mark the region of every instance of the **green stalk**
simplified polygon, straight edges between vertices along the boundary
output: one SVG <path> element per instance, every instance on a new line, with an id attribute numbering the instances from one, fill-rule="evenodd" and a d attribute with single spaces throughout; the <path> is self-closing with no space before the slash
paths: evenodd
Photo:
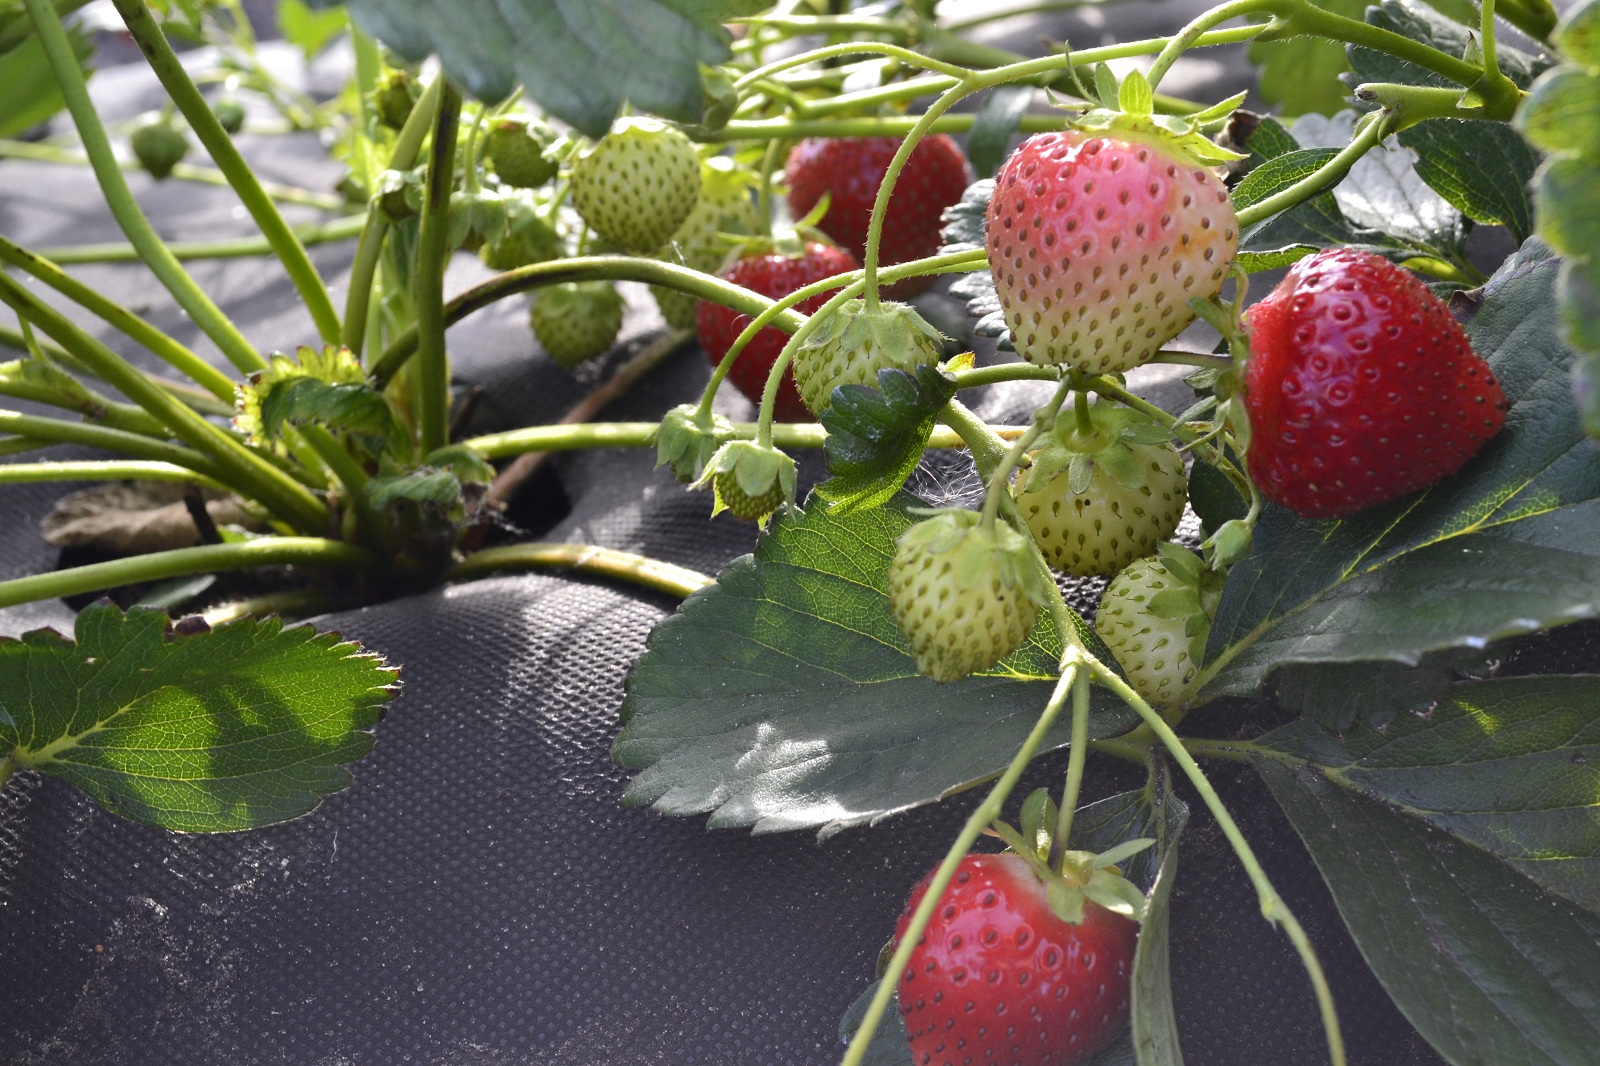
<path id="1" fill-rule="evenodd" d="M 956 380 L 958 390 L 970 389 L 1007 381 L 1022 380 L 1038 380 L 1055 381 L 1060 378 L 1060 371 L 1054 367 L 1045 367 L 1019 362 L 965 370 L 954 371 L 952 375 Z"/>
<path id="2" fill-rule="evenodd" d="M 1058 411 L 1074 384 L 1071 377 L 1063 377 L 1049 402 L 1035 410 L 1028 429 L 1012 443 L 986 480 L 985 498 L 981 513 L 981 522 L 987 528 L 991 528 L 1002 501 L 1011 499 L 1009 484 L 1012 473 L 1016 470 L 1027 450 L 1054 420 Z"/>
<path id="3" fill-rule="evenodd" d="M 245 542 L 202 546 L 156 552 L 0 582 L 0 607 L 92 592 L 131 584 L 220 571 L 265 566 L 303 565 L 372 572 L 382 571 L 382 559 L 362 548 L 342 542 L 312 537 L 266 537 Z"/>
<path id="4" fill-rule="evenodd" d="M 897 59 L 909 66 L 936 71 L 957 79 L 965 77 L 969 72 L 964 68 L 940 61 L 899 46 L 876 42 L 855 41 L 816 48 L 759 67 L 735 80 L 733 87 L 735 91 L 742 92 L 755 83 L 789 69 L 839 56 L 854 55 L 879 55 Z"/>
<path id="5" fill-rule="evenodd" d="M 245 258 L 272 254 L 273 248 L 264 237 L 243 237 L 208 241 L 175 241 L 166 245 L 166 251 L 175 261 Z M 144 256 L 139 248 L 129 243 L 96 243 L 40 249 L 37 254 L 59 265 L 142 261 Z M 359 234 L 364 216 L 349 216 L 328 222 L 296 227 L 294 231 L 302 245 L 309 246 L 346 240 Z"/>
<path id="6" fill-rule="evenodd" d="M 0 260 L 24 271 L 99 317 L 182 373 L 203 386 L 219 399 L 232 402 L 235 384 L 228 377 L 149 322 L 62 271 L 55 263 L 0 236 Z"/>
<path id="7" fill-rule="evenodd" d="M 346 306 L 344 342 L 359 359 L 362 353 L 374 282 L 381 261 L 384 241 L 390 225 L 374 203 L 369 209 L 352 268 Z M 396 139 L 388 165 L 390 169 L 407 170 L 413 166 L 435 118 L 444 80 L 437 76 L 425 88 Z"/>
<path id="8" fill-rule="evenodd" d="M 1073 688 L 1073 715 L 1068 767 L 1060 804 L 1052 851 L 1053 865 L 1057 872 L 1064 872 L 1071 831 L 1080 792 L 1089 739 L 1089 674 L 1081 670 Z M 1077 650 L 1069 646 L 1069 656 L 1077 662 Z"/>
<path id="9" fill-rule="evenodd" d="M 149 375 L 151 382 L 200 413 L 218 417 L 230 417 L 234 414 L 235 406 L 192 384 Z M 57 346 L 40 342 L 37 346 L 47 357 L 82 377 L 95 378 L 94 374 L 78 360 Z M 0 326 L 0 346 L 10 347 L 24 354 L 32 354 L 32 349 L 20 332 Z"/>
<path id="10" fill-rule="evenodd" d="M 736 338 L 715 368 L 702 394 L 701 415 L 709 415 L 716 392 L 742 351 L 758 333 L 780 315 L 811 297 L 847 286 L 853 296 L 864 290 L 865 272 L 857 270 L 844 273 L 809 284 L 779 299 L 751 320 Z M 980 249 L 906 262 L 884 270 L 882 275 L 891 282 L 914 275 L 951 272 L 986 263 L 985 253 Z"/>
<path id="11" fill-rule="evenodd" d="M 169 435 L 161 422 L 136 406 L 115 401 L 80 384 L 83 391 L 81 397 L 69 396 L 46 385 L 39 385 L 20 377 L 12 377 L 6 371 L 7 364 L 0 364 L 0 395 L 74 411 L 95 423 L 112 428 L 160 439 Z"/>
<path id="12" fill-rule="evenodd" d="M 704 574 L 642 555 L 592 545 L 530 542 L 483 550 L 452 567 L 447 580 L 466 580 L 484 576 L 501 569 L 557 568 L 621 580 L 681 598 L 715 583 L 714 579 Z"/>
<path id="13" fill-rule="evenodd" d="M 536 287 L 569 281 L 602 280 L 631 280 L 657 285 L 716 302 L 755 317 L 774 301 L 721 279 L 670 263 L 625 256 L 589 256 L 556 260 L 522 267 L 498 275 L 459 294 L 443 306 L 443 327 L 453 325 L 468 315 L 499 300 Z M 396 336 L 371 368 L 371 374 L 382 388 L 419 348 L 420 323 Z M 791 312 L 774 321 L 781 329 L 798 329 L 804 318 Z"/>
<path id="14" fill-rule="evenodd" d="M 190 469 L 164 462 L 128 460 L 95 460 L 0 464 L 0 484 L 76 481 L 134 480 L 206 484 L 221 488 L 226 487 Z"/>
<path id="15" fill-rule="evenodd" d="M 1472 87 L 1483 75 L 1483 70 L 1455 56 L 1388 30 L 1326 11 L 1309 0 L 1280 0 L 1274 13 L 1283 37 L 1306 34 L 1369 48 L 1410 62 L 1439 74 L 1465 87 Z"/>
<path id="16" fill-rule="evenodd" d="M 176 436 L 209 456 L 231 486 L 255 498 L 301 530 L 319 530 L 326 527 L 327 509 L 309 490 L 248 449 L 220 427 L 213 424 L 151 382 L 141 372 L 6 275 L 0 273 L 0 301 L 4 301 L 92 369 L 99 376 L 160 421 Z"/>
<path id="17" fill-rule="evenodd" d="M 90 165 L 87 155 L 50 144 L 0 138 L 0 158 L 15 158 L 41 162 L 79 166 Z M 326 211 L 344 211 L 348 206 L 343 197 L 263 180 L 260 184 L 263 191 L 275 201 L 310 207 Z M 228 184 L 226 176 L 218 169 L 179 162 L 170 172 L 168 180 L 223 186 Z M 144 170 L 136 160 L 118 160 L 118 166 L 125 172 Z"/>
<path id="18" fill-rule="evenodd" d="M 306 306 L 324 343 L 338 345 L 341 333 L 339 320 L 325 285 L 305 249 L 266 193 L 211 109 L 178 60 L 144 0 L 112 0 L 128 30 L 165 89 L 281 261 L 291 281 Z"/>
<path id="19" fill-rule="evenodd" d="M 121 430 L 79 422 L 72 422 L 0 409 L 0 433 L 11 434 L 41 442 L 81 444 L 142 459 L 184 467 L 221 481 L 219 470 L 206 455 L 189 448 Z"/>
<path id="20" fill-rule="evenodd" d="M 1030 762 L 1062 707 L 1083 667 L 1074 661 L 1062 674 L 1037 722 L 996 784 L 967 820 L 954 843 L 932 875 L 921 899 L 883 972 L 880 983 L 839 1066 L 860 1066 L 897 985 L 960 863 L 984 830 L 1000 816 L 1006 799 Z"/>
<path id="21" fill-rule="evenodd" d="M 629 422 L 625 423 L 580 423 L 529 427 L 471 438 L 461 443 L 486 460 L 499 460 L 530 452 L 568 451 L 607 447 L 645 447 L 654 445 L 658 422 Z M 824 447 L 826 440 L 826 431 L 818 423 L 774 423 L 771 429 L 773 445 L 784 449 Z M 925 446 L 932 449 L 966 448 L 967 442 L 956 430 L 936 427 Z M 1012 439 L 1024 432 L 1026 427 L 987 427 L 979 420 L 978 427 L 1003 439 Z M 758 423 L 735 423 L 735 435 L 740 439 L 756 439 Z"/>
<path id="22" fill-rule="evenodd" d="M 1148 82 L 1152 89 L 1156 87 L 1174 62 L 1190 47 L 1194 47 L 1206 31 L 1224 22 L 1261 11 L 1272 11 L 1281 6 L 1282 0 L 1233 0 L 1201 14 L 1184 27 L 1169 40 L 1157 57 L 1147 75 Z"/>
<path id="23" fill-rule="evenodd" d="M 449 375 L 445 336 L 447 323 L 444 307 L 444 273 L 448 256 L 449 206 L 454 183 L 455 148 L 462 94 L 453 86 L 444 87 L 435 120 L 427 186 L 423 201 L 413 283 L 417 338 L 420 450 L 426 455 L 448 443 Z"/>
<path id="24" fill-rule="evenodd" d="M 141 257 L 195 323 L 239 370 L 248 373 L 265 367 L 265 361 L 216 304 L 203 292 L 159 238 L 133 197 L 118 166 L 112 146 L 89 95 L 83 73 L 60 20 L 49 0 L 23 0 L 33 21 L 64 100 L 73 119 L 109 209 Z"/>
<path id="25" fill-rule="evenodd" d="M 1393 113 L 1375 112 L 1361 118 L 1350 144 L 1312 173 L 1288 187 L 1239 211 L 1238 221 L 1241 232 L 1259 222 L 1272 217 L 1330 188 L 1344 178 L 1354 164 L 1388 135 L 1388 127 Z"/>
<path id="26" fill-rule="evenodd" d="M 1277 893 L 1241 832 L 1197 763 L 1168 723 L 1135 691 L 1111 669 L 1085 652 L 1085 660 L 1098 682 L 1108 688 L 1137 712 L 1185 774 L 1221 828 L 1257 892 L 1263 916 L 1270 922 L 1281 925 L 1293 944 L 1312 982 L 1325 1032 L 1331 1064 L 1345 1066 L 1345 1050 L 1331 991 L 1313 946 L 1290 909 Z"/>

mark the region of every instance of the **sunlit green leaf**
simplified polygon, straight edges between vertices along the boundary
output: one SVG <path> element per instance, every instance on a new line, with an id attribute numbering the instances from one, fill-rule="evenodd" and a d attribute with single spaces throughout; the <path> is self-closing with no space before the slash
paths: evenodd
<path id="1" fill-rule="evenodd" d="M 123 612 L 112 605 L 94 605 L 79 613 L 74 644 L 49 629 L 30 632 L 18 641 L 0 641 L 0 749 L 20 765 L 62 777 L 123 817 L 169 829 L 210 832 L 251 828 L 297 817 L 351 781 L 345 766 L 367 753 L 380 706 L 394 695 L 396 672 L 357 646 L 306 625 L 285 629 L 277 619 L 237 621 L 186 636 L 169 634 L 167 615 L 156 611 Z"/>
<path id="2" fill-rule="evenodd" d="M 1003 770 L 1032 726 L 1054 686 L 1061 643 L 1046 613 L 1022 648 L 991 669 L 960 682 L 939 685 L 918 674 L 886 599 L 887 571 L 897 537 L 914 521 L 906 508 L 919 502 L 903 494 L 886 506 L 835 515 L 813 502 L 801 516 L 780 517 L 752 556 L 738 560 L 652 632 L 649 649 L 631 673 L 614 757 L 637 772 L 624 799 L 678 815 L 709 813 L 712 826 L 752 826 L 759 832 L 818 827 L 826 833 L 937 800 Z M 1090 732 L 1099 737 L 1120 733 L 1137 721 L 1125 706 L 1097 688 Z M 1064 746 L 1071 737 L 1066 715 L 1045 738 L 1046 750 Z M 1085 626 L 1080 637 L 1095 641 Z"/>

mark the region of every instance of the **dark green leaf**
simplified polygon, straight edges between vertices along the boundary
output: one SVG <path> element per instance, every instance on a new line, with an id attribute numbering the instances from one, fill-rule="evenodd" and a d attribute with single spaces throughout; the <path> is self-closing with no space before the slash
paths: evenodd
<path id="1" fill-rule="evenodd" d="M 941 255 L 985 248 L 985 217 L 995 182 L 986 178 L 974 183 L 964 191 L 961 201 L 944 210 Z M 1005 323 L 991 273 L 985 270 L 964 274 L 949 287 L 950 295 L 966 301 L 968 314 L 979 320 L 973 328 L 975 335 L 997 338 L 997 350 L 1014 351 Z"/>
<path id="2" fill-rule="evenodd" d="M 1315 763 L 1334 781 L 1371 799 L 1381 799 L 1493 854 L 1546 888 L 1591 911 L 1600 912 L 1600 717 L 1594 713 L 1600 690 L 1600 675 L 1568 675 L 1456 682 L 1440 701 L 1420 712 L 1400 715 L 1382 732 L 1360 726 L 1338 740 L 1310 723 L 1298 722 L 1260 738 L 1259 745 Z"/>
<path id="3" fill-rule="evenodd" d="M 945 209 L 942 217 L 941 246 L 940 255 L 980 249 L 985 246 L 985 217 L 994 186 L 993 178 L 984 178 L 970 185 L 964 192 L 959 202 Z"/>
<path id="4" fill-rule="evenodd" d="M 1356 227 L 1395 238 L 1421 250 L 1448 255 L 1458 253 L 1466 236 L 1461 217 L 1449 197 L 1443 197 L 1424 181 L 1416 152 L 1403 148 L 1390 147 L 1366 153 L 1331 192 L 1345 217 Z M 1344 111 L 1332 117 L 1306 116 L 1294 124 L 1292 131 L 1302 145 L 1343 149 L 1353 139 L 1357 113 Z"/>
<path id="5" fill-rule="evenodd" d="M 1339 153 L 1335 148 L 1302 147 L 1275 155 L 1254 167 L 1233 190 L 1232 197 L 1236 209 L 1242 210 L 1283 190 L 1314 173 Z"/>
<path id="6" fill-rule="evenodd" d="M 1486 668 L 1487 652 L 1470 649 L 1451 648 L 1422 655 L 1416 666 L 1392 662 L 1367 662 L 1357 671 L 1343 664 L 1297 664 L 1274 674 L 1269 685 L 1280 705 L 1291 707 L 1323 726 L 1338 730 L 1348 729 L 1356 721 L 1382 728 L 1400 711 L 1422 707 L 1442 695 L 1460 676 Z"/>
<path id="7" fill-rule="evenodd" d="M 50 630 L 33 631 L 17 641 L 0 641 L 0 747 L 21 765 L 62 777 L 125 818 L 170 829 L 207 832 L 245 829 L 287 820 L 312 810 L 324 795 L 346 788 L 351 778 L 344 766 L 366 754 L 380 706 L 395 692 L 395 671 L 335 633 L 320 634 L 308 625 L 285 629 L 277 619 L 238 621 L 182 638 L 169 635 L 165 613 L 94 605 L 78 614 L 75 645 Z"/>
<path id="8" fill-rule="evenodd" d="M 1348 68 L 1344 46 L 1338 42 L 1307 35 L 1279 41 L 1253 43 L 1249 51 L 1249 60 L 1260 68 L 1258 90 L 1266 103 L 1281 105 L 1278 109 L 1282 115 L 1293 116 L 1309 112 L 1331 114 L 1343 107 L 1345 92 L 1337 77 Z M 1367 0 L 1323 0 L 1319 7 L 1349 18 L 1360 19 Z"/>
<path id="9" fill-rule="evenodd" d="M 285 423 L 296 426 L 313 424 L 386 442 L 400 430 L 386 398 L 376 389 L 364 383 L 328 383 L 312 377 L 292 377 L 270 387 L 261 401 L 261 423 L 266 433 L 277 436 Z"/>
<path id="10" fill-rule="evenodd" d="M 439 507 L 451 507 L 461 502 L 461 482 L 450 468 L 425 466 L 402 474 L 370 478 L 366 487 L 368 499 L 375 510 L 386 510 L 402 500 Z"/>
<path id="11" fill-rule="evenodd" d="M 1400 0 L 1385 0 L 1382 4 L 1366 8 L 1366 22 L 1423 43 L 1459 58 L 1463 56 L 1476 38 L 1478 27 L 1463 25 L 1422 4 Z M 1352 85 L 1363 82 L 1395 82 L 1421 85 L 1454 86 L 1448 79 L 1411 63 L 1367 48 L 1351 46 L 1348 57 L 1353 73 L 1346 78 Z M 1502 42 L 1498 42 L 1497 55 L 1500 69 L 1521 88 L 1527 88 L 1536 76 L 1551 64 L 1548 58 L 1531 56 Z"/>
<path id="12" fill-rule="evenodd" d="M 308 61 L 314 58 L 348 28 L 348 18 L 343 10 L 313 11 L 300 0 L 279 0 L 277 11 L 278 26 L 285 40 L 297 47 Z"/>
<path id="13" fill-rule="evenodd" d="M 1400 144 L 1417 152 L 1416 174 L 1449 203 L 1476 222 L 1506 225 L 1520 242 L 1532 233 L 1532 208 L 1527 187 L 1539 162 L 1539 156 L 1518 134 L 1503 123 L 1476 120 L 1434 119 L 1406 129 L 1399 136 Z"/>
<path id="14" fill-rule="evenodd" d="M 1406 1017 L 1431 1044 L 1453 1063 L 1584 1066 L 1593 1062 L 1600 1035 L 1600 1004 L 1594 975 L 1600 972 L 1600 922 L 1568 902 L 1546 893 L 1513 869 L 1477 848 L 1381 802 L 1345 790 L 1314 769 L 1292 768 L 1263 758 L 1257 767 L 1313 856 L 1367 962 Z"/>
<path id="15" fill-rule="evenodd" d="M 763 0 L 465 0 L 445 5 L 419 0 L 349 0 L 355 22 L 411 62 L 437 52 L 447 72 L 482 101 L 505 99 L 519 81 L 542 108 L 594 138 L 604 134 L 623 103 L 684 122 L 698 122 L 704 105 L 699 65 L 716 65 L 728 58 L 727 35 L 719 24 L 732 16 L 753 14 L 767 6 Z M 331 7 L 337 0 L 311 0 L 313 8 Z"/>
<path id="16" fill-rule="evenodd" d="M 930 802 L 997 773 L 1009 762 L 1047 700 L 1057 675 L 1060 642 L 1047 614 L 1042 616 L 1024 646 L 992 669 L 961 682 L 939 685 L 919 675 L 886 600 L 886 577 L 895 539 L 914 521 L 905 509 L 918 501 L 904 494 L 885 507 L 834 515 L 818 505 L 778 519 L 753 556 L 734 561 L 714 586 L 688 597 L 676 615 L 659 625 L 631 676 L 614 757 L 638 772 L 624 800 L 680 815 L 710 813 L 712 826 L 753 826 L 757 832 L 817 827 L 827 833 Z M 1091 734 L 1116 735 L 1137 721 L 1126 707 L 1096 688 Z M 1068 744 L 1071 730 L 1064 716 L 1044 741 L 1045 750 Z"/>
<path id="17" fill-rule="evenodd" d="M 975 116 L 967 144 L 968 157 L 976 173 L 983 178 L 991 178 L 1005 157 L 1010 140 L 1017 130 L 1022 116 L 1028 109 L 1035 91 L 1031 85 L 1002 85 L 991 92 Z"/>
<path id="18" fill-rule="evenodd" d="M 1227 476 L 1210 464 L 1197 459 L 1191 465 L 1189 473 L 1189 497 L 1191 506 L 1201 520 L 1204 531 L 1210 536 L 1223 522 L 1244 518 L 1248 512 L 1249 502 Z"/>
<path id="19" fill-rule="evenodd" d="M 1332 193 L 1323 192 L 1282 213 L 1255 224 L 1241 234 L 1239 261 L 1246 271 L 1254 272 L 1286 265 L 1317 249 L 1358 244 L 1357 233 L 1340 209 Z M 1249 172 L 1234 190 L 1233 197 L 1237 209 L 1241 209 L 1266 199 L 1310 175 L 1337 153 L 1334 149 L 1300 148 L 1271 157 Z"/>
<path id="20" fill-rule="evenodd" d="M 1416 662 L 1425 653 L 1452 647 L 1478 647 L 1505 636 L 1600 613 L 1600 509 L 1589 502 L 1600 496 L 1600 464 L 1582 433 L 1569 389 L 1572 354 L 1561 341 L 1554 288 L 1559 265 L 1538 242 L 1529 242 L 1490 282 L 1468 330 L 1476 349 L 1490 360 L 1512 404 L 1505 429 L 1457 474 L 1426 491 L 1336 522 L 1308 522 L 1275 507 L 1264 511 L 1251 554 L 1232 569 L 1211 633 L 1205 690 L 1209 695 L 1254 693 L 1271 672 L 1292 663 Z"/>
<path id="21" fill-rule="evenodd" d="M 917 467 L 938 413 L 955 393 L 955 380 L 934 366 L 918 365 L 911 374 L 894 368 L 878 371 L 879 389 L 850 384 L 836 389 L 831 405 L 820 417 L 827 430 L 826 455 L 831 479 L 817 488 L 817 496 L 835 513 L 884 504 L 897 493 Z"/>
<path id="22" fill-rule="evenodd" d="M 1282 124 L 1270 116 L 1261 117 L 1244 142 L 1242 149 L 1247 153 L 1246 166 L 1252 170 L 1266 160 L 1297 150 L 1301 146 Z"/>
<path id="23" fill-rule="evenodd" d="M 862 1061 L 862 1066 L 914 1066 L 909 1046 L 909 1039 L 896 998 L 892 998 L 881 1019 L 868 1050 Z M 840 1021 L 839 1036 L 842 1043 L 848 1044 L 859 1029 L 872 1000 L 882 981 L 874 981 L 853 1002 Z"/>

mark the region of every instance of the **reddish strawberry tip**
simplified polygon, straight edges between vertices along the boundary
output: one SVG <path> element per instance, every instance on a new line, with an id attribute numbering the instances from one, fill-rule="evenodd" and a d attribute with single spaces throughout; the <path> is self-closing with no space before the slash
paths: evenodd
<path id="1" fill-rule="evenodd" d="M 1247 463 L 1252 477 L 1267 499 L 1308 518 L 1341 518 L 1432 485 L 1464 466 L 1503 425 L 1509 405 L 1500 384 L 1443 303 L 1412 275 L 1380 256 L 1349 249 L 1323 251 L 1297 263 L 1275 290 L 1246 313 L 1252 356 L 1245 372 L 1244 402 L 1252 424 Z"/>

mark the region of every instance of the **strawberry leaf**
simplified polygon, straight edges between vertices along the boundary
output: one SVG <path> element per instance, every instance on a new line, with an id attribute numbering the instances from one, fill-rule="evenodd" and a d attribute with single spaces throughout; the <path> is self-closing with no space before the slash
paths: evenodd
<path id="1" fill-rule="evenodd" d="M 1477 648 L 1497 639 L 1600 613 L 1600 470 L 1572 402 L 1569 375 L 1574 354 L 1561 341 L 1555 286 L 1561 263 L 1532 240 L 1491 280 L 1467 329 L 1475 348 L 1489 360 L 1512 402 L 1505 429 L 1462 470 L 1433 488 L 1334 523 L 1304 520 L 1277 508 L 1267 508 L 1257 528 L 1252 552 L 1231 570 L 1212 630 L 1202 682 L 1206 696 L 1256 693 L 1274 672 L 1303 664 L 1390 662 L 1415 665 L 1425 654 L 1451 648 Z"/>
<path id="2" fill-rule="evenodd" d="M 721 23 L 733 17 L 757 13 L 768 5 L 763 0 L 463 0 L 448 5 L 415 0 L 347 0 L 354 22 L 413 63 L 437 52 L 447 73 L 483 101 L 500 101 L 520 83 L 545 110 L 592 137 L 602 137 L 625 100 L 641 109 L 687 123 L 701 119 L 704 98 L 699 65 L 716 65 L 729 57 L 728 36 Z M 309 0 L 313 8 L 329 8 L 342 0 Z"/>
<path id="3" fill-rule="evenodd" d="M 969 186 L 959 202 L 944 210 L 941 255 L 985 248 L 985 219 L 994 184 L 993 179 L 984 178 Z M 962 274 L 948 289 L 950 296 L 967 301 L 967 313 L 978 320 L 972 330 L 977 335 L 995 338 L 998 351 L 1014 351 L 990 270 Z"/>
<path id="4" fill-rule="evenodd" d="M 897 537 L 912 524 L 915 499 L 902 493 L 885 506 L 835 515 L 819 505 L 778 517 L 754 554 L 730 564 L 714 586 L 693 595 L 652 633 L 648 650 L 632 671 L 613 756 L 636 773 L 623 800 L 677 815 L 709 814 L 712 827 L 751 826 L 757 833 L 818 827 L 824 835 L 927 803 L 996 774 L 1010 761 L 1054 686 L 1061 643 L 1047 615 L 1042 615 L 1027 642 L 998 665 L 963 681 L 940 685 L 920 676 L 887 602 L 887 571 Z M 1095 689 L 1091 728 L 1094 737 L 1116 735 L 1135 724 L 1133 713 L 1102 690 Z M 1071 728 L 1064 715 L 1044 740 L 1044 750 L 1067 745 Z"/>
<path id="5" fill-rule="evenodd" d="M 911 374 L 891 367 L 878 371 L 878 389 L 849 384 L 836 389 L 831 404 L 819 418 L 827 430 L 826 455 L 831 479 L 818 487 L 817 496 L 831 512 L 842 513 L 860 508 L 881 506 L 898 493 L 922 459 L 924 447 L 934 427 L 936 415 L 956 392 L 954 379 L 933 366 L 918 365 Z"/>
<path id="6" fill-rule="evenodd" d="M 1008 146 L 1035 94 L 1035 87 L 1027 85 L 1002 85 L 991 92 L 975 116 L 968 139 L 967 154 L 974 170 L 980 177 L 991 178 L 1006 155 Z"/>
<path id="7" fill-rule="evenodd" d="M 1389 803 L 1342 787 L 1319 769 L 1257 759 L 1258 769 L 1314 858 L 1364 958 L 1409 1021 L 1449 1061 L 1460 1063 L 1578 1064 L 1592 1062 L 1600 1031 L 1593 974 L 1600 971 L 1600 919 L 1562 898 L 1544 892 L 1510 865 Z"/>
<path id="8" fill-rule="evenodd" d="M 1464 25 L 1415 0 L 1384 0 L 1381 4 L 1366 8 L 1366 21 L 1370 24 L 1396 33 L 1458 57 L 1463 57 L 1476 42 L 1477 27 Z M 1353 45 L 1347 52 L 1352 72 L 1344 78 L 1351 87 L 1366 82 L 1395 82 L 1407 84 L 1455 87 L 1444 76 L 1387 54 Z M 1501 41 L 1497 48 L 1497 60 L 1502 71 L 1521 88 L 1526 88 L 1541 71 L 1551 64 L 1548 58 L 1531 56 Z"/>
<path id="9" fill-rule="evenodd" d="M 0 750 L 20 766 L 60 776 L 123 817 L 168 829 L 203 832 L 246 829 L 294 818 L 315 808 L 322 796 L 348 787 L 350 775 L 344 767 L 367 753 L 381 705 L 394 695 L 396 671 L 335 633 L 319 633 L 308 625 L 285 629 L 276 619 L 238 621 L 183 637 L 170 634 L 166 614 L 101 604 L 88 607 L 76 619 L 76 644 L 45 628 L 0 643 Z"/>
<path id="10" fill-rule="evenodd" d="M 1592 713 L 1600 676 L 1564 675 L 1456 682 L 1444 697 L 1422 712 L 1398 715 L 1382 733 L 1360 725 L 1339 738 L 1308 722 L 1297 722 L 1259 738 L 1258 745 L 1314 765 L 1332 782 L 1372 800 L 1385 800 L 1408 817 L 1423 820 L 1490 853 L 1552 892 L 1589 911 L 1600 913 L 1600 825 L 1594 816 L 1600 792 L 1600 720 Z"/>
<path id="11" fill-rule="evenodd" d="M 1399 135 L 1400 145 L 1417 153 L 1415 173 L 1450 204 L 1474 221 L 1507 226 L 1519 242 L 1533 233 L 1533 208 L 1528 189 L 1539 161 L 1538 153 L 1512 129 L 1500 122 L 1474 120 L 1434 119 L 1408 128 Z"/>

